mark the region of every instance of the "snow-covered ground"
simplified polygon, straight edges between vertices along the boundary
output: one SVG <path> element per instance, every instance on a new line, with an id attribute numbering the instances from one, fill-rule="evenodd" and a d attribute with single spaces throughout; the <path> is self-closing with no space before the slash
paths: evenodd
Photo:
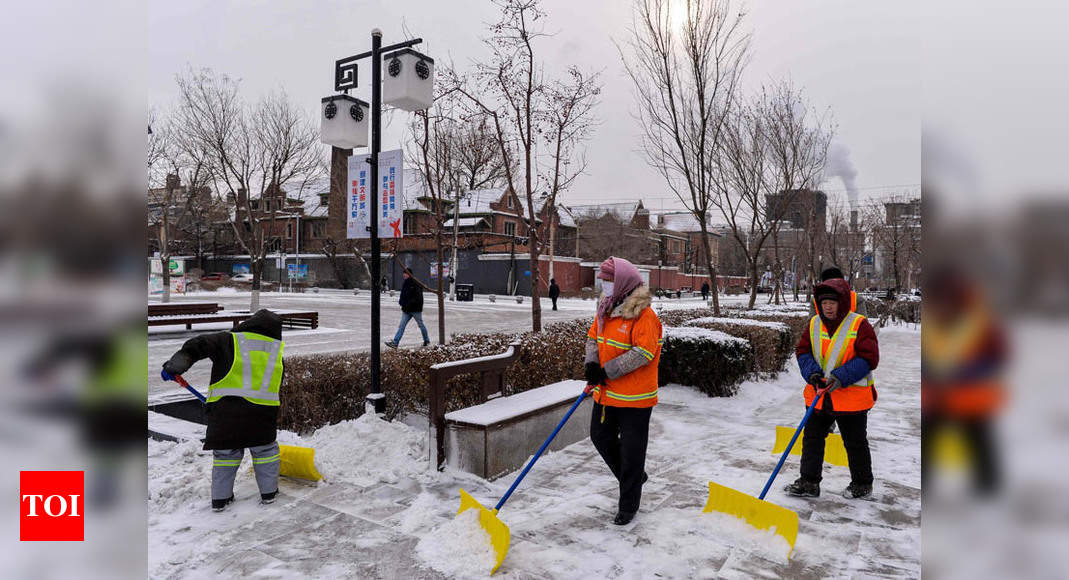
<path id="1" fill-rule="evenodd" d="M 875 375 L 880 398 L 868 421 L 875 476 L 875 501 L 848 501 L 837 494 L 850 481 L 847 468 L 826 466 L 821 499 L 809 500 L 787 497 L 780 488 L 798 475 L 798 456 L 790 456 L 768 499 L 799 513 L 800 529 L 793 556 L 786 562 L 781 540 L 722 515 L 701 515 L 709 479 L 756 496 L 778 459 L 771 454 L 776 425 L 796 425 L 804 411 L 799 380 L 792 365 L 774 381 L 746 382 L 734 398 L 709 398 L 688 387 L 673 385 L 661 389 L 660 403 L 653 413 L 642 509 L 634 522 L 621 528 L 611 524 L 616 504 L 616 483 L 588 439 L 542 458 L 499 514 L 511 530 L 512 545 L 497 576 L 505 578 L 581 578 L 918 577 L 920 573 L 920 481 L 919 418 L 920 330 L 915 327 L 889 327 L 880 332 L 881 364 Z M 463 552 L 471 538 L 457 532 L 458 488 L 463 487 L 490 507 L 511 485 L 513 474 L 490 483 L 465 473 L 428 471 L 426 431 L 369 417 L 324 428 L 304 438 L 285 432 L 281 442 L 311 444 L 326 481 L 312 486 L 283 478 L 279 502 L 261 507 L 246 457 L 236 488 L 237 503 L 220 515 L 209 511 L 210 455 L 191 443 L 149 443 L 149 572 L 152 577 L 250 576 L 451 578 L 477 569 L 471 564 L 486 554 Z"/>

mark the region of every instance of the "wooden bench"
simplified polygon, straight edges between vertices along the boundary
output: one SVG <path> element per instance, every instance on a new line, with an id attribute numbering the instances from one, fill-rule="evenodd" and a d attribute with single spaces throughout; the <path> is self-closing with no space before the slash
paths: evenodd
<path id="1" fill-rule="evenodd" d="M 492 399 L 482 404 L 449 413 L 444 416 L 446 429 L 445 443 L 447 462 L 455 468 L 492 480 L 521 468 L 534 453 L 563 417 L 585 386 L 584 381 L 568 380 L 509 396 Z M 587 438 L 589 434 L 589 418 L 593 399 L 587 398 L 549 446 L 548 450 L 556 451 Z"/>
<path id="2" fill-rule="evenodd" d="M 148 303 L 147 313 L 148 317 L 161 316 L 190 315 L 215 314 L 224 308 L 216 303 L 200 302 L 171 302 L 167 303 Z"/>
<path id="3" fill-rule="evenodd" d="M 229 322 L 235 327 L 252 316 L 252 313 L 245 311 L 231 311 L 224 313 L 183 315 L 150 316 L 147 321 L 147 326 L 185 325 L 187 330 L 191 330 L 193 324 Z M 300 311 L 274 310 L 282 319 L 284 325 L 294 328 L 305 328 L 314 329 L 318 328 L 318 313 L 313 311 Z"/>

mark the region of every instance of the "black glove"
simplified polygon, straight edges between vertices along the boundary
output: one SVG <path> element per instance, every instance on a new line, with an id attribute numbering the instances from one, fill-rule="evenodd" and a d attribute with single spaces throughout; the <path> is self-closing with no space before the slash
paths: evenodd
<path id="1" fill-rule="evenodd" d="M 807 379 L 808 384 L 812 385 L 818 388 L 822 387 L 824 382 L 824 377 L 822 373 L 813 372 Z"/>
<path id="2" fill-rule="evenodd" d="M 594 362 L 590 362 L 585 364 L 585 379 L 588 385 L 598 385 L 603 384 L 608 377 L 604 369 L 599 363 Z"/>
<path id="3" fill-rule="evenodd" d="M 828 392 L 830 393 L 842 387 L 843 386 L 839 380 L 836 376 L 833 375 L 828 379 L 827 384 Z"/>
<path id="4" fill-rule="evenodd" d="M 184 352 L 180 351 L 173 355 L 170 359 L 163 364 L 163 370 L 172 375 L 179 375 L 185 373 L 193 364 L 192 357 Z"/>

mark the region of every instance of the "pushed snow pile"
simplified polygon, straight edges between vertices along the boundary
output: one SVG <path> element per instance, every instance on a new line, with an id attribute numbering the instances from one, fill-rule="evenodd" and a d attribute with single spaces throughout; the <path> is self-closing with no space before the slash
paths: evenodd
<path id="1" fill-rule="evenodd" d="M 312 447 L 316 450 L 315 463 L 327 482 L 342 482 L 365 486 L 380 483 L 395 483 L 404 479 L 415 478 L 427 470 L 426 434 L 399 422 L 387 422 L 372 414 L 365 414 L 358 418 L 320 428 L 310 436 L 302 438 L 280 436 L 280 442 Z"/>
<path id="2" fill-rule="evenodd" d="M 758 555 L 778 563 L 786 564 L 791 549 L 789 543 L 783 536 L 776 534 L 774 530 L 761 530 L 754 527 L 743 519 L 732 515 L 723 513 L 712 512 L 700 514 L 700 525 L 697 529 L 703 535 L 710 532 L 721 541 L 730 544 L 735 549 Z"/>
<path id="3" fill-rule="evenodd" d="M 201 451 L 202 445 L 199 441 L 190 441 L 179 443 L 159 441 L 148 439 L 148 483 L 149 513 L 154 516 L 172 513 L 191 506 L 202 508 L 206 507 L 210 498 L 210 487 L 212 463 L 212 455 L 210 451 Z"/>
<path id="4" fill-rule="evenodd" d="M 490 536 L 481 526 L 479 520 L 480 511 L 476 509 L 469 509 L 457 515 L 456 518 L 423 537 L 416 546 L 417 555 L 430 566 L 449 577 L 458 578 L 488 578 L 496 563 L 496 559 Z"/>

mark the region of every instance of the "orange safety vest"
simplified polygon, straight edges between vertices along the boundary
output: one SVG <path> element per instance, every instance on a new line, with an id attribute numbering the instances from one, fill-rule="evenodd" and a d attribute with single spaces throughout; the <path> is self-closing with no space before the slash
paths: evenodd
<path id="1" fill-rule="evenodd" d="M 966 366 L 977 357 L 977 352 L 990 331 L 990 322 L 986 313 L 981 307 L 975 309 L 954 325 L 948 326 L 934 321 L 926 327 L 922 337 L 922 352 L 926 367 L 936 377 L 924 379 L 922 393 L 922 403 L 928 403 L 927 399 L 935 399 L 932 403 L 921 405 L 926 410 L 939 410 L 958 418 L 979 418 L 989 416 L 1000 410 L 1005 402 L 1005 391 L 1000 377 L 977 378 L 966 381 L 953 381 L 939 380 L 940 376 L 953 375 L 955 370 Z M 929 393 L 935 397 L 925 397 L 923 393 Z"/>
<path id="2" fill-rule="evenodd" d="M 841 366 L 856 356 L 854 351 L 858 329 L 866 317 L 850 311 L 839 325 L 833 336 L 829 335 L 819 315 L 813 316 L 809 323 L 810 338 L 813 356 L 823 369 L 825 376 L 830 376 L 831 371 Z M 830 394 L 834 411 L 843 412 L 857 412 L 871 409 L 876 401 L 876 392 L 871 372 L 852 385 L 845 385 Z M 811 404 L 816 392 L 813 386 L 807 384 L 804 389 L 804 397 L 807 406 Z M 825 396 L 816 405 L 817 409 L 823 409 Z"/>
<path id="3" fill-rule="evenodd" d="M 604 366 L 607 362 L 632 350 L 636 350 L 651 362 L 627 374 L 606 381 L 607 387 L 595 387 L 592 392 L 595 402 L 607 406 L 644 408 L 656 406 L 658 399 L 658 370 L 663 340 L 661 323 L 652 308 L 646 307 L 636 319 L 613 317 L 606 320 L 602 331 L 598 333 L 598 322 L 596 317 L 588 333 L 589 338 L 597 341 L 600 365 Z"/>

